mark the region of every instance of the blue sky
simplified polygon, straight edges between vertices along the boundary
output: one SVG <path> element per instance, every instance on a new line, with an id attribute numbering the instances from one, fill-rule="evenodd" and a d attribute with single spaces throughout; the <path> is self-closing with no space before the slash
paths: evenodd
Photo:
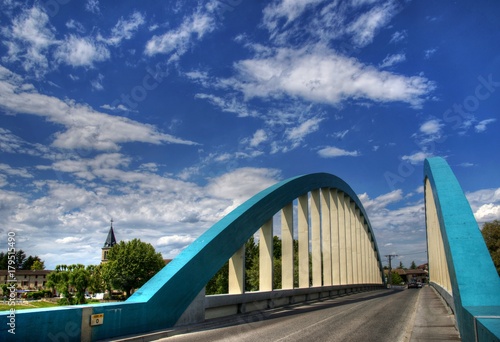
<path id="1" fill-rule="evenodd" d="M 344 1 L 298 0 L 251 1 L 241 0 L 139 2 L 70 1 L 55 0 L 18 2 L 5 0 L 1 2 L 0 87 L 0 231 L 16 231 L 18 248 L 44 259 L 49 269 L 60 263 L 98 264 L 111 217 L 119 240 L 138 238 L 151 243 L 169 259 L 223 216 L 263 188 L 290 177 L 313 172 L 328 172 L 343 178 L 359 196 L 367 209 L 382 255 L 396 253 L 404 264 L 426 262 L 423 199 L 423 159 L 432 156 L 445 157 L 462 185 L 479 224 L 500 218 L 499 138 L 500 78 L 500 4 L 496 1 L 409 1 L 353 0 Z"/>

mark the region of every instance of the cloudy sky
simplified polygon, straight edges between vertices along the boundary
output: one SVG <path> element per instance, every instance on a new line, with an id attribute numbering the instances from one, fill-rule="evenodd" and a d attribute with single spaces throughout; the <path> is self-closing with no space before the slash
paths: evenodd
<path id="1" fill-rule="evenodd" d="M 382 255 L 396 253 L 404 264 L 426 262 L 423 199 L 423 159 L 432 156 L 446 157 L 467 195 L 479 223 L 500 218 L 499 136 L 500 80 L 500 4 L 496 1 L 277 0 L 271 1 L 228 0 L 139 2 L 69 1 L 56 0 L 24 1 L 2 0 L 0 18 L 0 230 L 6 241 L 7 231 L 16 231 L 17 248 L 43 259 L 50 270 L 60 263 L 98 264 L 112 217 L 118 241 L 136 238 L 152 243 L 166 258 L 172 258 L 210 226 L 259 190 L 289 177 L 316 172 L 328 172 L 343 178 L 357 193 L 367 209 Z"/>

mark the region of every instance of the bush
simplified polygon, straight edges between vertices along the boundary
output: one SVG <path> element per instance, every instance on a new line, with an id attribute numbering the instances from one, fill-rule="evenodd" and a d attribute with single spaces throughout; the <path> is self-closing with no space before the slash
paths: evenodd
<path id="1" fill-rule="evenodd" d="M 26 293 L 28 294 L 26 296 L 27 299 L 38 300 L 42 298 L 48 298 L 52 297 L 52 292 L 49 290 L 38 290 L 40 291 Z"/>
<path id="2" fill-rule="evenodd" d="M 67 305 L 72 305 L 72 303 L 71 299 L 69 299 L 65 297 L 64 297 L 60 299 L 59 299 L 57 303 L 62 306 Z"/>

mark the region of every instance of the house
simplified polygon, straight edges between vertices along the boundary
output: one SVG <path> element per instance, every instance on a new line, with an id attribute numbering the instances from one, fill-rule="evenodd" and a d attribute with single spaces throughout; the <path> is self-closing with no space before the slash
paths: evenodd
<path id="1" fill-rule="evenodd" d="M 6 270 L 0 270 L 0 283 L 10 285 L 13 283 L 12 278 L 9 278 L 10 273 L 13 273 L 15 277 L 15 281 L 17 289 L 28 290 L 39 290 L 45 287 L 47 280 L 47 275 L 53 271 L 47 270 L 15 270 L 15 272 L 10 271 Z"/>

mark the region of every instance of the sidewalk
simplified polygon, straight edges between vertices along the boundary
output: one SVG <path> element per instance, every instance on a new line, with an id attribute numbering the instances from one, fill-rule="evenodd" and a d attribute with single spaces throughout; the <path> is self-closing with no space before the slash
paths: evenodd
<path id="1" fill-rule="evenodd" d="M 410 342 L 439 341 L 461 341 L 459 334 L 455 326 L 455 318 L 451 311 L 446 305 L 433 288 L 429 286 L 425 286 L 420 290 L 416 311 L 414 323 L 411 335 Z"/>

